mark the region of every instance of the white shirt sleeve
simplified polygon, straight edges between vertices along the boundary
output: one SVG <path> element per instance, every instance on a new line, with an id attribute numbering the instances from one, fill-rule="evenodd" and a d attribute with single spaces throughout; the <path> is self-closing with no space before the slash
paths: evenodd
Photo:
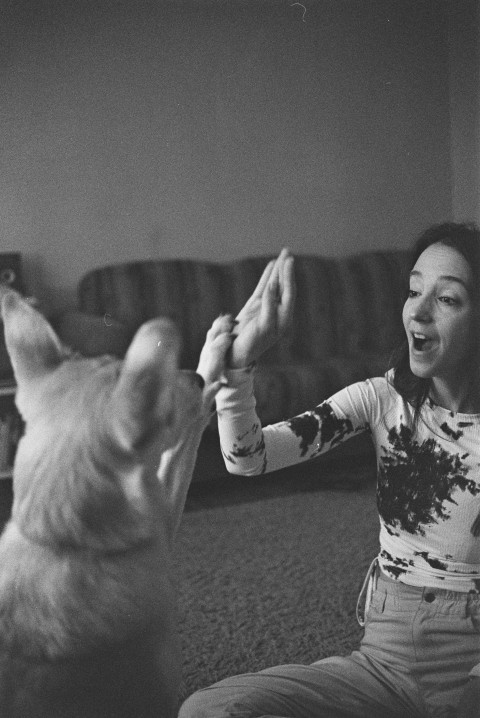
<path id="1" fill-rule="evenodd" d="M 310 411 L 305 412 L 291 419 L 267 426 L 262 429 L 256 410 L 254 391 L 254 368 L 227 371 L 228 386 L 221 389 L 217 397 L 217 409 L 220 440 L 225 463 L 229 472 L 249 476 L 272 471 L 311 459 L 345 441 L 357 434 L 369 430 L 371 421 L 376 420 L 378 397 L 372 382 L 368 381 L 354 384 L 342 390 Z"/>

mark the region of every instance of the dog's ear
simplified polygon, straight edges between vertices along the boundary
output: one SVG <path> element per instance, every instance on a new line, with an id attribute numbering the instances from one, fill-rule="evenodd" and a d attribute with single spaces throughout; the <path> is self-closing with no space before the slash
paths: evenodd
<path id="1" fill-rule="evenodd" d="M 19 386 L 39 378 L 59 365 L 70 352 L 63 345 L 45 318 L 22 298 L 17 292 L 1 289 L 0 295 L 6 345 L 14 371 L 15 378 Z"/>
<path id="2" fill-rule="evenodd" d="M 118 381 L 112 395 L 112 423 L 115 437 L 127 451 L 140 449 L 163 428 L 168 431 L 169 426 L 172 422 L 175 399 L 175 392 L 180 344 L 178 333 L 174 325 L 168 320 L 162 318 L 147 322 L 137 331 L 126 354 Z"/>

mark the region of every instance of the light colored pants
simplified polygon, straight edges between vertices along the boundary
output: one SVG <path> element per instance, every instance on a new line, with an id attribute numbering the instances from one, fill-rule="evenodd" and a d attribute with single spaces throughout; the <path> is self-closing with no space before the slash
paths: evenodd
<path id="1" fill-rule="evenodd" d="M 376 580 L 366 618 L 365 633 L 359 650 L 346 657 L 327 658 L 310 665 L 284 665 L 223 680 L 192 695 L 180 709 L 179 718 L 417 718 L 452 718 L 471 670 L 480 660 L 480 595 L 411 587 L 387 578 L 377 570 Z"/>

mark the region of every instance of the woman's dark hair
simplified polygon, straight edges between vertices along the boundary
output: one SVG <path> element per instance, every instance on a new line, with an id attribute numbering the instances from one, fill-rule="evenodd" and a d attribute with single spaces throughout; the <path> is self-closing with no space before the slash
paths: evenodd
<path id="1" fill-rule="evenodd" d="M 480 230 L 474 223 L 442 223 L 430 227 L 419 236 L 414 245 L 411 257 L 410 268 L 412 269 L 420 256 L 429 246 L 439 243 L 456 250 L 463 256 L 472 270 L 473 282 L 470 290 L 475 302 L 480 302 Z M 392 384 L 399 394 L 414 407 L 414 427 L 418 420 L 421 409 L 427 398 L 430 390 L 430 379 L 425 379 L 415 376 L 410 369 L 408 341 L 406 337 L 393 354 L 391 364 L 393 371 Z M 480 337 L 476 336 L 476 342 L 479 343 Z"/>

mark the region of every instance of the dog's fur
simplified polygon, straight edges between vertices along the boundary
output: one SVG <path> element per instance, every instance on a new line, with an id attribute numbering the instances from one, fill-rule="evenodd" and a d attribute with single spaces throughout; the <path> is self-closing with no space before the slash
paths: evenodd
<path id="1" fill-rule="evenodd" d="M 176 715 L 180 664 L 175 628 L 175 605 L 169 570 L 171 544 L 181 516 L 199 442 L 216 388 L 204 388 L 177 369 L 179 342 L 174 326 L 166 320 L 152 320 L 138 330 L 123 362 L 108 356 L 90 360 L 74 354 L 62 345 L 45 318 L 13 292 L 4 292 L 2 307 L 6 340 L 18 387 L 16 401 L 27 427 L 19 445 L 14 468 L 14 499 L 12 516 L 0 540 L 0 718 L 169 718 Z"/>

